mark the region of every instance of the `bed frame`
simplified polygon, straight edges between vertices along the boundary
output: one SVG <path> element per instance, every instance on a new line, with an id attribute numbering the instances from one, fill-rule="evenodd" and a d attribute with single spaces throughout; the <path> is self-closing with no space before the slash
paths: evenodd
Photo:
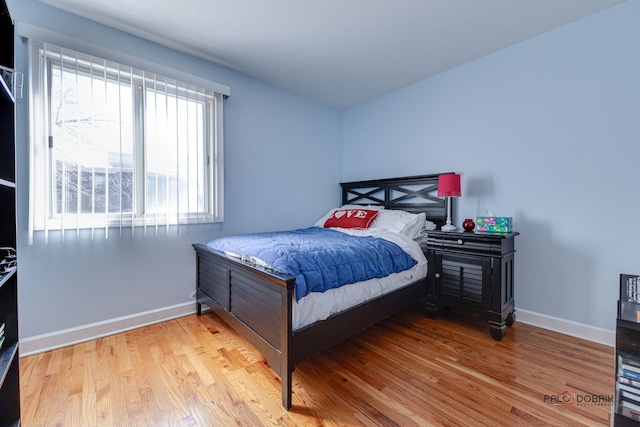
<path id="1" fill-rule="evenodd" d="M 298 363 L 350 337 L 409 306 L 426 296 L 426 278 L 297 330 L 293 332 L 291 310 L 294 293 L 294 277 L 239 261 L 199 244 L 194 244 L 197 261 L 197 314 L 201 316 L 203 303 L 207 306 L 264 355 L 272 370 L 281 378 L 282 402 L 285 409 L 290 409 L 292 404 L 292 373 Z M 426 212 L 428 219 L 441 226 L 446 220 L 446 200 L 437 197 L 437 182 L 439 174 L 397 178 L 341 183 L 343 204 L 382 205 L 389 209 L 400 209 L 415 213 Z"/>

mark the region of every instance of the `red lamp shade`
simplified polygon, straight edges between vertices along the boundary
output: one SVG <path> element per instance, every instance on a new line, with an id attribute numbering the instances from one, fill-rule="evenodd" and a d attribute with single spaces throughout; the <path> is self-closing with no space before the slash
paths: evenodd
<path id="1" fill-rule="evenodd" d="M 438 176 L 438 197 L 460 197 L 461 195 L 460 174 L 444 174 Z"/>

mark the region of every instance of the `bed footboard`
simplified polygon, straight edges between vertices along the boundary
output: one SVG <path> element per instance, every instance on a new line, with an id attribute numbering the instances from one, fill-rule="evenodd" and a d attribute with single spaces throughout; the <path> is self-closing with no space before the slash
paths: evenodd
<path id="1" fill-rule="evenodd" d="M 292 347 L 292 331 L 291 308 L 295 278 L 287 275 L 248 265 L 216 251 L 212 251 L 203 245 L 193 245 L 197 255 L 197 293 L 197 312 L 201 315 L 201 307 L 204 303 L 254 346 L 264 355 L 273 371 L 280 376 L 282 384 L 282 405 L 288 410 L 291 406 L 291 384 L 294 367 Z"/>

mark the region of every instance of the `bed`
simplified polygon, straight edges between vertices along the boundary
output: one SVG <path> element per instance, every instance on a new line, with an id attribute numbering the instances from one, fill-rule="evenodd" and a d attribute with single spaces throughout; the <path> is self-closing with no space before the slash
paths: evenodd
<path id="1" fill-rule="evenodd" d="M 322 320 L 300 322 L 296 312 L 298 302 L 296 296 L 295 277 L 254 262 L 211 249 L 204 244 L 194 244 L 196 259 L 197 289 L 196 294 L 198 315 L 202 315 L 203 305 L 207 306 L 263 354 L 271 368 L 281 378 L 282 402 L 285 409 L 290 409 L 292 404 L 292 374 L 297 364 L 318 353 L 415 303 L 426 296 L 426 269 L 423 277 L 351 306 L 344 308 Z M 444 199 L 437 197 L 438 174 L 342 183 L 342 205 L 379 206 L 391 210 L 399 210 L 415 214 L 426 212 L 426 218 L 438 227 L 446 221 L 446 205 Z"/>

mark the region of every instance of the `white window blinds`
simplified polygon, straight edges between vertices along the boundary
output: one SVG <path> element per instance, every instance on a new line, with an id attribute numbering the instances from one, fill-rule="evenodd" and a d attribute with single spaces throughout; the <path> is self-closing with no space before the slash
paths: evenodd
<path id="1" fill-rule="evenodd" d="M 205 87 L 201 87 L 45 43 L 31 42 L 32 99 L 31 126 L 30 243 L 34 232 L 42 230 L 47 241 L 50 230 L 62 230 L 61 239 L 65 236 L 64 230 L 90 229 L 92 239 L 97 229 L 104 229 L 104 236 L 108 238 L 114 226 L 117 233 L 134 232 L 135 227 L 144 227 L 144 233 L 168 232 L 171 225 L 223 221 L 223 95 Z"/>

